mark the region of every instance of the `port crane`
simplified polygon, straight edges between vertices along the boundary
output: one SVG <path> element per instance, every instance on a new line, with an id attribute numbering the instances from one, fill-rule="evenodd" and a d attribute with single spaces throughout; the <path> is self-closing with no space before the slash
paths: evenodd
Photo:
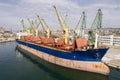
<path id="1" fill-rule="evenodd" d="M 102 13 L 101 9 L 98 9 L 97 15 L 96 15 L 94 20 L 91 26 L 91 30 L 100 30 L 102 27 Z"/>
<path id="2" fill-rule="evenodd" d="M 74 30 L 74 36 L 75 38 L 80 37 L 84 37 L 84 33 L 86 33 L 84 31 L 86 27 L 86 17 L 85 12 L 82 12 L 82 15 L 81 15 L 79 20 Z M 78 28 L 80 23 L 81 23 L 80 27 L 81 25 L 80 30 Z M 81 35 L 78 34 L 81 32 Z"/>
<path id="3" fill-rule="evenodd" d="M 49 27 L 47 26 L 46 25 L 45 21 L 37 14 L 36 14 L 38 18 L 40 23 L 41 23 L 42 27 L 46 34 L 46 37 L 49 38 L 50 38 L 50 36 L 51 32 Z"/>
<path id="4" fill-rule="evenodd" d="M 68 26 L 65 25 L 59 12 L 57 9 L 57 7 L 55 5 L 53 6 L 55 10 L 57 16 L 62 29 L 64 36 L 64 40 L 65 44 L 68 44 Z"/>
<path id="5" fill-rule="evenodd" d="M 25 24 L 24 25 L 24 20 L 22 18 L 21 23 L 23 27 L 24 31 L 26 31 L 28 36 L 30 36 L 31 35 L 30 30 L 30 28 L 27 28 Z"/>
<path id="6" fill-rule="evenodd" d="M 89 36 L 90 36 L 88 40 L 88 43 L 96 45 L 93 47 L 97 48 L 98 44 L 98 35 L 100 34 L 100 30 L 102 27 L 102 13 L 101 9 L 98 9 L 98 11 L 93 22 L 91 26 L 91 31 L 89 32 Z M 94 31 L 94 32 L 93 33 L 93 31 Z M 90 39 L 90 40 L 89 41 L 89 39 Z"/>
<path id="7" fill-rule="evenodd" d="M 31 21 L 28 17 L 28 22 L 29 22 L 31 27 L 33 31 L 33 34 L 36 36 L 38 36 L 38 30 L 39 22 L 38 24 L 36 19 L 35 24 L 33 23 L 35 22 Z"/>

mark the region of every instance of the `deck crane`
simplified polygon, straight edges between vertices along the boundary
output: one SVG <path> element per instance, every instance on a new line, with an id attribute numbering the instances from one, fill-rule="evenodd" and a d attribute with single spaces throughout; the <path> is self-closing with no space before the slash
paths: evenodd
<path id="1" fill-rule="evenodd" d="M 60 14 L 57 9 L 55 5 L 53 6 L 54 8 L 56 13 L 60 24 L 64 35 L 64 40 L 65 44 L 68 44 L 68 28 L 64 23 Z"/>
<path id="2" fill-rule="evenodd" d="M 40 23 L 39 22 L 38 23 L 36 19 L 34 23 L 32 20 L 33 27 L 34 26 L 33 30 L 34 30 L 36 36 L 40 35 L 39 34 L 38 29 Z"/>
<path id="3" fill-rule="evenodd" d="M 74 32 L 74 36 L 75 38 L 80 37 L 84 37 L 84 31 L 86 27 L 86 17 L 85 12 L 82 12 L 82 15 L 81 15 L 79 20 L 75 28 Z M 78 28 L 80 23 L 82 24 L 80 25 L 81 27 L 80 26 L 81 35 L 79 35 L 79 29 Z"/>
<path id="4" fill-rule="evenodd" d="M 36 14 L 38 18 L 40 23 L 41 23 L 42 27 L 46 34 L 46 37 L 49 38 L 50 38 L 50 34 L 51 32 L 48 26 L 47 27 L 43 19 L 37 14 Z"/>
<path id="5" fill-rule="evenodd" d="M 36 19 L 35 22 L 32 22 L 34 25 L 37 30 L 40 24 L 39 21 L 38 23 Z"/>
<path id="6" fill-rule="evenodd" d="M 31 27 L 33 31 L 33 34 L 36 36 L 38 36 L 38 28 L 39 24 L 35 27 L 34 23 L 32 22 L 34 21 L 30 21 L 29 17 L 28 19 L 28 23 L 29 22 Z"/>
<path id="7" fill-rule="evenodd" d="M 31 35 L 30 30 L 30 28 L 27 28 L 25 24 L 24 25 L 24 20 L 22 18 L 21 23 L 22 25 L 24 30 L 26 31 L 28 36 L 30 36 Z"/>

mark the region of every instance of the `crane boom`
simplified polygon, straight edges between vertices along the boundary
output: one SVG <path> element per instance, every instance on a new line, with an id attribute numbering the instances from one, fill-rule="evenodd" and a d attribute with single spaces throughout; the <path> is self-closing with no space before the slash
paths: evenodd
<path id="1" fill-rule="evenodd" d="M 37 14 L 38 19 L 41 24 L 44 31 L 46 31 L 46 26 L 44 22 L 41 17 Z"/>
<path id="2" fill-rule="evenodd" d="M 34 25 L 37 30 L 38 28 L 40 23 L 36 22 L 38 21 L 36 19 L 35 22 L 32 24 Z"/>
<path id="3" fill-rule="evenodd" d="M 31 19 L 27 18 L 28 21 L 34 33 L 33 33 L 35 36 L 35 31 L 33 23 L 34 22 L 29 20 Z"/>
<path id="4" fill-rule="evenodd" d="M 27 33 L 28 36 L 30 36 L 30 29 L 26 27 L 23 20 L 21 20 L 21 25 L 22 23 L 23 28 Z"/>
<path id="5" fill-rule="evenodd" d="M 51 37 L 50 36 L 50 30 L 48 26 L 47 28 L 44 21 L 37 13 L 37 17 L 38 17 L 40 24 L 41 22 L 42 27 L 46 34 L 47 38 Z"/>
<path id="6" fill-rule="evenodd" d="M 86 27 L 86 17 L 85 12 L 82 13 L 83 19 L 82 20 L 81 29 L 85 29 Z"/>
<path id="7" fill-rule="evenodd" d="M 60 15 L 59 11 L 58 11 L 56 6 L 55 5 L 53 6 L 54 8 L 59 21 L 62 28 L 63 30 L 64 24 L 62 18 Z"/>
<path id="8" fill-rule="evenodd" d="M 93 22 L 91 26 L 91 31 L 92 29 L 91 33 L 92 31 L 91 36 L 90 34 L 91 41 L 87 41 L 94 44 L 96 49 L 98 45 L 98 35 L 100 32 L 101 27 L 102 29 L 102 13 L 101 9 L 98 9 L 98 11 Z M 95 32 L 93 34 L 92 30 L 93 31 Z"/>
<path id="9" fill-rule="evenodd" d="M 64 23 L 60 14 L 55 5 L 52 7 L 54 7 L 56 14 L 58 18 L 58 20 L 60 24 L 64 34 L 64 36 L 65 42 L 64 40 L 65 44 L 68 44 L 68 27 L 64 25 Z"/>
<path id="10" fill-rule="evenodd" d="M 68 19 L 68 15 L 66 13 L 63 23 L 67 26 Z"/>
<path id="11" fill-rule="evenodd" d="M 74 31 L 74 35 L 75 37 L 79 37 L 79 32 L 78 27 L 80 23 L 81 23 L 80 27 L 81 26 L 80 28 L 81 32 L 81 37 L 85 36 L 84 35 L 84 30 L 86 27 L 86 19 L 85 12 L 82 12 L 82 15 L 81 15 L 79 20 L 76 26 Z"/>
<path id="12" fill-rule="evenodd" d="M 30 21 L 29 17 L 28 19 L 28 23 L 29 22 L 32 29 L 33 29 L 35 37 L 36 36 L 38 36 L 38 30 L 39 29 L 35 28 L 33 21 Z"/>
<path id="13" fill-rule="evenodd" d="M 82 14 L 82 17 L 83 15 L 81 26 L 81 37 L 84 37 L 85 33 L 86 23 L 86 16 L 84 11 Z"/>
<path id="14" fill-rule="evenodd" d="M 28 23 L 29 21 L 30 25 L 34 31 L 34 28 L 33 21 L 30 21 L 29 17 L 28 19 Z"/>
<path id="15" fill-rule="evenodd" d="M 24 23 L 23 19 L 22 18 L 21 23 L 25 32 L 27 29 Z"/>
<path id="16" fill-rule="evenodd" d="M 98 9 L 97 15 L 96 16 L 92 24 L 91 29 L 101 29 L 102 27 L 102 13 L 101 9 Z"/>

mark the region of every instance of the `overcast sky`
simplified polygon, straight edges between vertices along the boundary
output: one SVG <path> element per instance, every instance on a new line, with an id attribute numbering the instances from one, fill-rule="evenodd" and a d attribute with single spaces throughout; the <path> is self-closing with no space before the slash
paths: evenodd
<path id="1" fill-rule="evenodd" d="M 28 24 L 27 18 L 29 18 L 32 20 L 38 19 L 37 18 L 35 14 L 36 13 L 40 14 L 40 16 L 44 19 L 47 24 L 52 30 L 59 29 L 61 28 L 58 21 L 54 10 L 53 5 L 56 5 L 58 9 L 61 14 L 62 18 L 64 18 L 67 13 L 68 17 L 68 21 L 67 22 L 70 29 L 76 28 L 75 27 L 76 25 L 82 12 L 84 11 L 86 12 L 87 20 L 87 27 L 90 28 L 93 21 L 96 15 L 97 11 L 100 8 L 102 10 L 103 16 L 103 27 L 105 28 L 109 27 L 116 28 L 120 28 L 120 0 L 0 0 L 0 26 L 3 27 L 4 27 L 9 30 L 12 26 L 13 30 L 18 30 L 22 29 L 22 27 L 20 21 L 22 19 L 24 19 L 26 25 L 29 27 L 29 22 Z M 39 27 L 40 31 L 41 29 L 41 24 Z"/>

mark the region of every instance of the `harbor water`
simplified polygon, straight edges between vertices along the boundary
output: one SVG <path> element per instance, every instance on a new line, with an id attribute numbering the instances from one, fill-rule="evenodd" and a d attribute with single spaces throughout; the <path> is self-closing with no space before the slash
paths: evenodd
<path id="1" fill-rule="evenodd" d="M 0 80 L 120 80 L 120 70 L 118 70 L 114 68 L 110 68 L 110 75 L 106 76 L 94 73 L 93 73 L 82 71 L 73 70 L 68 68 L 64 68 L 60 66 L 55 65 L 47 62 L 43 60 L 42 59 L 38 61 L 34 60 L 28 56 L 23 52 L 17 49 L 17 43 L 15 42 L 9 42 L 5 43 L 0 43 Z"/>

